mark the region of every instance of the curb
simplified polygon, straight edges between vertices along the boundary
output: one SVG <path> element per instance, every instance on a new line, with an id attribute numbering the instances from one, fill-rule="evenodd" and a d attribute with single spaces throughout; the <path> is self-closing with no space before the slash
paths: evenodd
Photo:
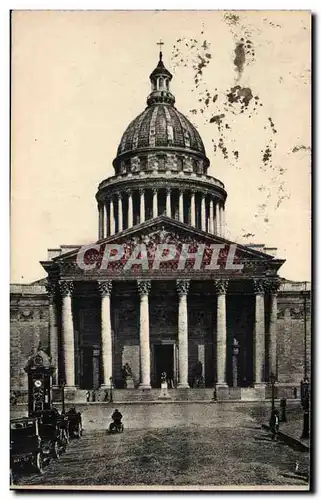
<path id="1" fill-rule="evenodd" d="M 299 439 L 297 439 L 279 430 L 278 435 L 281 440 L 287 444 L 296 446 L 298 448 L 302 451 L 306 452 L 310 451 L 310 446 L 305 444 Z M 262 428 L 266 430 L 270 430 L 270 426 L 267 424 L 262 424 Z"/>

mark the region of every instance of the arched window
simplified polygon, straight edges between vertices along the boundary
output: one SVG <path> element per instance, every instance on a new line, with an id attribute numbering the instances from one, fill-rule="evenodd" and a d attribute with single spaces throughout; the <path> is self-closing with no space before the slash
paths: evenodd
<path id="1" fill-rule="evenodd" d="M 163 79 L 161 76 L 159 79 L 159 90 L 162 90 L 163 88 Z"/>

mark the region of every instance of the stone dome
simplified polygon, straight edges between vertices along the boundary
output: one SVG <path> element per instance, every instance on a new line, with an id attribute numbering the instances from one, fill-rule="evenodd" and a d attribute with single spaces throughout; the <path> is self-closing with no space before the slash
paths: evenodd
<path id="1" fill-rule="evenodd" d="M 150 75 L 151 89 L 147 99 L 147 107 L 127 127 L 121 139 L 113 165 L 115 171 L 114 175 L 100 182 L 96 196 L 98 212 L 98 239 L 100 240 L 161 216 L 165 216 L 204 231 L 223 236 L 224 210 L 227 194 L 221 181 L 207 174 L 210 163 L 206 155 L 202 140 L 194 125 L 175 107 L 175 98 L 170 89 L 172 74 L 165 68 L 160 51 L 158 64 Z"/>
<path id="2" fill-rule="evenodd" d="M 174 157 L 177 164 L 183 163 L 192 171 L 206 173 L 209 162 L 206 156 L 204 145 L 200 136 L 194 125 L 180 112 L 175 107 L 175 96 L 170 92 L 171 73 L 166 69 L 162 60 L 161 51 L 157 67 L 150 73 L 151 92 L 147 98 L 147 108 L 133 120 L 124 132 L 117 150 L 117 155 L 113 162 L 116 174 L 121 173 L 144 170 L 144 163 L 153 164 L 156 154 L 156 161 L 161 163 L 163 159 L 168 167 Z M 151 158 L 150 154 L 155 155 Z"/>
<path id="3" fill-rule="evenodd" d="M 165 103 L 154 103 L 149 106 L 129 124 L 121 139 L 117 152 L 117 156 L 122 154 L 131 152 L 135 153 L 142 148 L 155 148 L 159 147 L 182 148 L 197 151 L 205 156 L 205 149 L 201 138 L 198 132 L 188 119 L 173 106 Z"/>

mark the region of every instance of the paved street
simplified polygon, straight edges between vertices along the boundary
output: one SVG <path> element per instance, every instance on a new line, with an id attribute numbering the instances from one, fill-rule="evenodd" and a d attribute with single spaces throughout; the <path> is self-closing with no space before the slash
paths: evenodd
<path id="1" fill-rule="evenodd" d="M 253 423 L 237 428 L 209 428 L 193 427 L 177 429 L 126 430 L 123 434 L 110 435 L 105 432 L 86 432 L 80 440 L 72 440 L 66 453 L 57 461 L 53 461 L 46 467 L 43 475 L 25 475 L 17 480 L 16 485 L 145 485 L 165 485 L 169 486 L 192 485 L 276 485 L 307 486 L 307 482 L 295 473 L 296 462 L 299 462 L 299 473 L 307 472 L 308 462 L 308 454 L 293 449 L 281 442 L 272 442 L 268 433 Z"/>

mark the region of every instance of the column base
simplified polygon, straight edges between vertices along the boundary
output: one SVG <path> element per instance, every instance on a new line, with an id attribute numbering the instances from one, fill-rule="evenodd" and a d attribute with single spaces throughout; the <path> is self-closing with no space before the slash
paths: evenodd
<path id="1" fill-rule="evenodd" d="M 64 397 L 66 402 L 71 401 L 75 401 L 76 398 L 77 388 L 76 386 L 65 386 L 64 389 Z"/>
<path id="2" fill-rule="evenodd" d="M 229 398 L 229 388 L 227 384 L 225 383 L 217 383 L 215 387 L 216 391 L 216 395 L 217 401 L 221 401 L 228 400 Z"/>
<path id="3" fill-rule="evenodd" d="M 143 390 L 151 390 L 151 386 L 149 385 L 143 384 L 139 384 L 138 389 Z"/>
<path id="4" fill-rule="evenodd" d="M 254 388 L 257 395 L 257 399 L 261 399 L 264 400 L 265 398 L 266 387 L 266 383 L 264 382 L 257 382 L 259 383 L 254 383 Z"/>
<path id="5" fill-rule="evenodd" d="M 178 383 L 177 388 L 178 389 L 190 389 L 190 387 L 188 383 Z"/>

